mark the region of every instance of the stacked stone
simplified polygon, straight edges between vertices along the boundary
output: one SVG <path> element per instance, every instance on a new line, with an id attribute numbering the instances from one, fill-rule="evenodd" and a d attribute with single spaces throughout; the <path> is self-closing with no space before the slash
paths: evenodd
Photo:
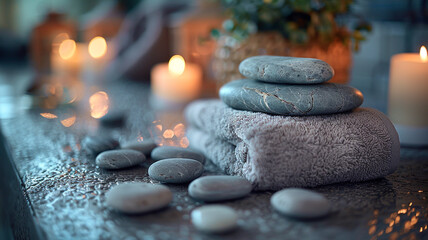
<path id="1" fill-rule="evenodd" d="M 236 80 L 225 84 L 220 90 L 220 97 L 223 102 L 234 109 L 266 113 L 270 114 L 292 116 L 299 116 L 333 114 L 350 111 L 360 106 L 363 101 L 363 96 L 360 91 L 350 86 L 325 82 L 334 77 L 334 70 L 329 64 L 319 59 L 307 58 L 300 58 L 276 56 L 256 56 L 248 58 L 241 62 L 238 70 L 248 79 Z"/>

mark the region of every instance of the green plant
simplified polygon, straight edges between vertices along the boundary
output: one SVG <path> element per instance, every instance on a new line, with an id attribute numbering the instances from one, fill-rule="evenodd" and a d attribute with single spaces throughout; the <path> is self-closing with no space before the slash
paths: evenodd
<path id="1" fill-rule="evenodd" d="M 354 0 L 221 0 L 230 18 L 224 22 L 223 27 L 226 32 L 239 40 L 245 39 L 249 35 L 256 32 L 271 31 L 278 31 L 293 44 L 306 44 L 314 41 L 326 46 L 333 41 L 339 40 L 346 44 L 350 44 L 351 40 L 355 50 L 358 50 L 360 41 L 365 40 L 367 32 L 371 31 L 371 25 L 363 19 L 351 15 L 351 5 Z"/>

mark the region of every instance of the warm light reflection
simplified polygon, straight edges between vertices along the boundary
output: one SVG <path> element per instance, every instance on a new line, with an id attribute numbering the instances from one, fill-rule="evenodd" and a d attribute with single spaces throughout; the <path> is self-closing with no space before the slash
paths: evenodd
<path id="1" fill-rule="evenodd" d="M 420 57 L 423 62 L 427 62 L 428 61 L 428 57 L 427 50 L 425 46 L 422 46 L 420 49 Z"/>
<path id="2" fill-rule="evenodd" d="M 164 131 L 163 136 L 165 138 L 169 139 L 174 137 L 174 131 L 170 129 L 168 129 Z"/>
<path id="3" fill-rule="evenodd" d="M 53 119 L 58 118 L 58 116 L 54 114 L 50 113 L 40 113 L 41 116 L 48 119 Z"/>
<path id="4" fill-rule="evenodd" d="M 106 92 L 100 91 L 95 93 L 89 98 L 89 103 L 91 112 L 91 116 L 94 118 L 100 118 L 107 114 L 107 113 L 109 109 L 109 100 L 108 95 Z"/>
<path id="5" fill-rule="evenodd" d="M 90 56 L 97 59 L 102 57 L 106 54 L 107 50 L 107 45 L 106 40 L 102 37 L 94 37 L 90 42 L 88 46 L 88 49 Z"/>
<path id="6" fill-rule="evenodd" d="M 76 116 L 74 116 L 61 120 L 61 124 L 65 127 L 69 127 L 73 125 L 74 125 L 74 124 L 76 120 Z"/>
<path id="7" fill-rule="evenodd" d="M 173 129 L 175 135 L 179 138 L 183 137 L 185 134 L 185 125 L 181 123 L 180 123 L 176 125 Z"/>
<path id="8" fill-rule="evenodd" d="M 185 68 L 185 61 L 183 57 L 179 55 L 175 55 L 169 60 L 168 67 L 169 71 L 173 74 L 177 75 L 181 75 L 184 72 Z"/>
<path id="9" fill-rule="evenodd" d="M 59 54 L 62 59 L 66 60 L 71 58 L 74 54 L 76 50 L 76 45 L 75 41 L 70 39 L 66 39 L 60 44 L 59 49 Z"/>
<path id="10" fill-rule="evenodd" d="M 189 141 L 187 137 L 183 137 L 180 141 L 180 146 L 184 148 L 187 148 L 189 145 Z"/>

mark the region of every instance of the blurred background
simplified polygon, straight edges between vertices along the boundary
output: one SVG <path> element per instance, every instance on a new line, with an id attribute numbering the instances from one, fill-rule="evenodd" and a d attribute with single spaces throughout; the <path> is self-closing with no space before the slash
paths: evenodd
<path id="1" fill-rule="evenodd" d="M 370 105 L 386 111 L 390 58 L 395 54 L 405 52 L 418 52 L 420 47 L 428 43 L 428 5 L 426 0 L 328 0 L 254 0 L 250 1 L 230 0 L 181 0 L 177 1 L 131 0 L 111 0 L 107 1 L 93 0 L 0 0 L 0 114 L 3 118 L 13 114 L 8 102 L 18 101 L 24 105 L 30 104 L 28 99 L 16 99 L 23 94 L 60 91 L 67 101 L 79 98 L 79 85 L 81 81 L 96 83 L 126 79 L 150 83 L 151 78 L 153 90 L 161 96 L 171 95 L 159 81 L 154 80 L 152 69 L 156 64 L 167 62 L 175 53 L 183 56 L 186 62 L 196 64 L 202 71 L 202 77 L 189 84 L 198 85 L 197 89 L 186 93 L 195 96 L 215 96 L 218 88 L 221 84 L 240 77 L 237 67 L 242 59 L 253 55 L 270 54 L 320 58 L 331 64 L 337 73 L 332 82 L 348 83 L 362 90 L 364 94 L 376 96 L 368 99 Z M 52 78 L 56 78 L 62 85 L 52 85 Z M 43 107 L 51 107 L 52 103 L 46 103 Z M 99 40 L 94 42 L 90 51 L 91 40 Z M 173 100 L 184 100 L 176 96 Z M 46 88 L 47 81 L 51 84 Z"/>

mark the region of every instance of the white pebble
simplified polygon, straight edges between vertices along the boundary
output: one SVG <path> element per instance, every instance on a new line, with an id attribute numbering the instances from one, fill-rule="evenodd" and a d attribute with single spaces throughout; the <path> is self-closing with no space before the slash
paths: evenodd
<path id="1" fill-rule="evenodd" d="M 193 224 L 198 230 L 209 233 L 222 233 L 230 231 L 237 227 L 237 222 L 238 218 L 235 210 L 230 207 L 223 205 L 208 205 L 197 208 L 191 212 L 191 219 Z"/>

